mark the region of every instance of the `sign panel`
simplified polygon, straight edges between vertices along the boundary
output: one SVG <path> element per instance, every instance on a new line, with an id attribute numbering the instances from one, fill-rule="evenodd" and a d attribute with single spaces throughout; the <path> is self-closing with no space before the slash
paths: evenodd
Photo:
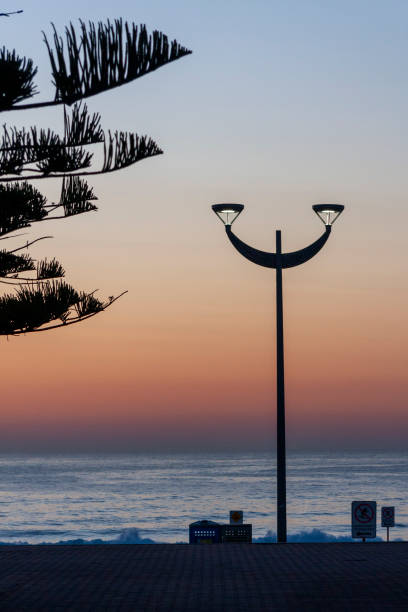
<path id="1" fill-rule="evenodd" d="M 381 526 L 384 527 L 394 527 L 395 525 L 395 509 L 394 505 L 389 507 L 382 507 L 381 510 Z"/>
<path id="2" fill-rule="evenodd" d="M 376 501 L 352 501 L 352 538 L 376 538 Z"/>
<path id="3" fill-rule="evenodd" d="M 231 512 L 230 510 L 230 525 L 239 525 L 243 524 L 243 511 L 232 510 Z"/>

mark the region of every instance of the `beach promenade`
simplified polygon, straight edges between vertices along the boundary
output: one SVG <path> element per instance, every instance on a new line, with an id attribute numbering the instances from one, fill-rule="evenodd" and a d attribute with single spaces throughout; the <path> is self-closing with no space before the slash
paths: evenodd
<path id="1" fill-rule="evenodd" d="M 284 611 L 289 610 L 330 612 L 356 610 L 363 612 L 408 611 L 408 543 L 370 543 L 296 544 L 164 545 L 0 546 L 0 611 L 77 611 L 100 612 L 104 611 L 241 612 Z"/>

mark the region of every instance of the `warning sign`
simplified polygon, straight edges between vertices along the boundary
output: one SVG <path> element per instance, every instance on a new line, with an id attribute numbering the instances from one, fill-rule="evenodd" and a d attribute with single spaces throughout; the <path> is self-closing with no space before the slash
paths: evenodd
<path id="1" fill-rule="evenodd" d="M 230 510 L 230 525 L 238 525 L 243 524 L 243 511 L 232 510 L 231 512 Z"/>
<path id="2" fill-rule="evenodd" d="M 376 538 L 376 501 L 352 501 L 352 538 Z"/>
<path id="3" fill-rule="evenodd" d="M 394 527 L 395 525 L 395 508 L 396 507 L 393 506 L 389 507 L 382 507 L 381 510 L 381 526 L 384 527 Z"/>

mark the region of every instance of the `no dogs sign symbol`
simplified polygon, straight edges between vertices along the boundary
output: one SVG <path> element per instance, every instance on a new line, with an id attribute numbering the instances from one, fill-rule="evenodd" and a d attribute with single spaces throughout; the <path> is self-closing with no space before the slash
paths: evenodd
<path id="1" fill-rule="evenodd" d="M 354 510 L 354 515 L 356 522 L 362 524 L 366 524 L 372 522 L 374 515 L 374 509 L 371 503 L 367 502 L 363 502 L 356 506 Z"/>
<path id="2" fill-rule="evenodd" d="M 352 538 L 376 538 L 376 501 L 354 501 L 352 504 Z"/>

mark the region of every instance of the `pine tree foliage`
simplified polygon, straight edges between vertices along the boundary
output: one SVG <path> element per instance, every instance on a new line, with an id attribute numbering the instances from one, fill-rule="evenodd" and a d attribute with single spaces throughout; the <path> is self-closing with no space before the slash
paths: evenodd
<path id="1" fill-rule="evenodd" d="M 24 152 L 24 163 L 31 163 L 49 156 L 59 147 L 81 146 L 104 142 L 105 136 L 100 124 L 101 118 L 99 112 L 89 116 L 87 105 L 79 103 L 73 106 L 70 114 L 64 109 L 64 137 L 62 138 L 50 129 L 38 129 L 34 125 L 27 130 L 24 128 L 20 129 L 3 124 L 3 133 L 0 143 L 0 149 L 2 153 L 16 150 Z"/>
<path id="2" fill-rule="evenodd" d="M 88 113 L 87 105 L 79 103 L 72 107 L 71 115 L 70 116 L 64 106 L 64 142 L 65 146 L 73 146 L 94 144 L 102 142 L 106 139 L 100 124 L 101 118 L 100 113 L 94 113 L 91 117 Z"/>
<path id="3" fill-rule="evenodd" d="M 60 278 L 65 276 L 65 271 L 59 262 L 54 258 L 49 261 L 47 259 L 41 260 L 37 263 L 36 269 L 37 279 L 40 280 L 53 279 Z"/>
<path id="4" fill-rule="evenodd" d="M 117 19 L 112 23 L 85 23 L 80 20 L 80 34 L 78 35 L 72 23 L 65 30 L 65 44 L 53 25 L 53 47 L 44 33 L 44 38 L 49 54 L 54 82 L 56 88 L 55 101 L 68 104 L 129 82 L 192 52 L 174 41 L 169 43 L 167 36 L 155 30 L 150 36 L 143 24 L 139 27 L 134 24 L 123 23 L 122 19 Z"/>
<path id="5" fill-rule="evenodd" d="M 66 172 L 83 167 L 88 167 L 92 159 L 92 153 L 83 151 L 80 155 L 76 153 L 74 148 L 104 142 L 105 136 L 100 124 L 100 116 L 97 112 L 90 116 L 86 105 L 76 104 L 70 114 L 64 109 L 64 138 L 49 129 L 45 130 L 32 127 L 27 130 L 14 127 L 3 126 L 3 133 L 0 143 L 0 176 L 15 174 L 20 175 L 27 164 L 37 164 L 37 170 L 47 176 L 53 171 Z M 81 157 L 87 160 L 86 164 L 78 163 Z M 66 165 L 62 162 L 66 159 Z"/>
<path id="6" fill-rule="evenodd" d="M 59 262 L 53 258 L 49 261 L 46 259 L 38 261 L 36 265 L 33 259 L 28 254 L 18 255 L 0 249 L 0 278 L 6 279 L 5 284 L 11 284 L 20 285 L 22 280 L 27 283 L 31 283 L 48 279 L 60 278 L 65 276 L 65 271 Z M 35 271 L 36 277 L 22 278 L 19 274 Z"/>
<path id="7" fill-rule="evenodd" d="M 63 181 L 60 199 L 58 203 L 48 204 L 46 199 L 36 188 L 26 181 L 0 184 L 0 237 L 20 229 L 29 227 L 33 223 L 48 219 L 60 218 L 60 214 L 66 217 L 97 210 L 97 207 L 89 201 L 97 199 L 92 189 L 85 180 L 74 177 L 67 177 Z M 59 212 L 58 216 L 54 215 L 55 211 Z"/>
<path id="8" fill-rule="evenodd" d="M 104 303 L 100 301 L 91 294 L 79 293 L 68 284 L 63 281 L 48 281 L 34 286 L 30 284 L 19 287 L 15 293 L 7 294 L 0 298 L 0 335 L 15 335 L 43 329 L 43 326 L 55 323 L 52 327 L 57 327 L 78 321 L 103 311 L 113 300 Z"/>
<path id="9" fill-rule="evenodd" d="M 97 112 L 89 116 L 86 104 L 77 103 L 72 108 L 71 115 L 64 109 L 64 136 L 62 137 L 52 131 L 32 127 L 27 130 L 4 125 L 0 149 L 0 182 L 15 181 L 17 176 L 25 179 L 63 177 L 68 173 L 76 176 L 101 174 L 124 168 L 144 159 L 162 154 L 161 148 L 149 137 L 126 132 L 118 132 L 105 134 L 100 125 L 100 116 Z M 83 147 L 87 145 L 103 143 L 104 160 L 101 168 L 85 171 L 92 166 L 93 153 Z"/>
<path id="10" fill-rule="evenodd" d="M 145 26 L 137 26 L 118 19 L 113 22 L 86 23 L 80 20 L 78 33 L 71 23 L 65 30 L 65 42 L 53 26 L 52 40 L 44 39 L 48 51 L 55 90 L 54 100 L 46 102 L 24 103 L 38 92 L 34 82 L 37 70 L 32 60 L 18 56 L 15 50 L 0 49 L 0 112 L 64 104 L 64 127 L 62 136 L 52 130 L 34 126 L 27 128 L 4 125 L 0 140 L 0 241 L 15 237 L 18 231 L 38 222 L 69 217 L 97 210 L 93 202 L 97 199 L 92 188 L 79 176 L 101 174 L 123 169 L 141 160 L 161 154 L 162 150 L 150 137 L 129 132 L 102 130 L 100 113 L 89 114 L 83 99 L 127 83 L 192 52 L 174 41 L 170 43 L 165 35 L 156 31 L 149 35 Z M 0 296 L 0 335 L 11 335 L 51 329 L 79 322 L 104 310 L 124 294 L 101 301 L 93 293 L 78 292 L 62 279 L 66 273 L 57 259 L 35 261 L 29 254 L 20 253 L 43 237 L 13 249 L 0 249 L 0 283 L 17 286 L 13 292 Z M 59 202 L 49 202 L 28 179 L 62 178 L 61 196 Z M 100 169 L 93 166 L 93 149 L 90 145 L 100 145 L 103 150 L 103 161 Z"/>
<path id="11" fill-rule="evenodd" d="M 104 151 L 104 161 L 101 173 L 111 172 L 131 165 L 145 158 L 162 154 L 163 152 L 154 141 L 146 136 L 139 137 L 137 134 L 124 132 L 115 132 L 113 136 L 109 131 L 108 142 L 105 142 Z"/>
<path id="12" fill-rule="evenodd" d="M 9 62 L 6 67 L 13 86 L 11 91 L 4 85 L 5 95 L 0 110 L 20 110 L 58 104 L 71 105 L 75 102 L 130 82 L 191 53 L 191 51 L 174 40 L 170 42 L 165 34 L 156 30 L 149 34 L 145 25 L 130 24 L 117 18 L 113 23 L 109 21 L 96 23 L 79 21 L 79 32 L 72 23 L 65 29 L 65 42 L 52 23 L 53 34 L 50 40 L 43 33 L 49 56 L 55 90 L 54 100 L 22 105 L 17 103 L 32 97 L 37 91 L 33 82 L 37 70 L 34 66 L 32 60 L 22 59 L 17 56 L 15 50 L 11 53 L 3 49 L 4 60 Z"/>
<path id="13" fill-rule="evenodd" d="M 68 147 L 62 146 L 55 150 L 54 154 L 38 162 L 36 166 L 41 173 L 41 179 L 52 175 L 50 174 L 63 174 L 81 170 L 91 167 L 92 153 L 81 147 Z"/>
<path id="14" fill-rule="evenodd" d="M 16 54 L 15 49 L 11 52 L 4 47 L 0 51 L 0 111 L 10 109 L 16 104 L 21 101 L 32 97 L 37 93 L 37 89 L 33 83 L 34 78 L 37 72 L 37 68 L 35 68 L 31 59 L 21 58 Z"/>
<path id="15" fill-rule="evenodd" d="M 0 278 L 5 278 L 11 275 L 16 275 L 22 272 L 26 272 L 28 271 L 35 270 L 35 265 L 33 259 L 27 254 L 20 255 L 16 255 L 12 253 L 5 250 L 0 250 Z"/>
<path id="16" fill-rule="evenodd" d="M 54 149 L 61 146 L 61 140 L 59 136 L 49 129 L 47 130 L 41 129 L 39 130 L 35 127 L 31 127 L 28 131 L 24 128 L 9 127 L 4 123 L 2 137 L 0 141 L 0 161 L 4 156 L 7 160 L 7 153 L 14 152 L 15 155 L 20 155 L 21 160 L 21 165 L 31 162 L 31 163 L 43 158 L 51 155 Z M 7 174 L 7 172 L 2 173 Z"/>
<path id="17" fill-rule="evenodd" d="M 90 202 L 93 200 L 97 200 L 97 198 L 94 194 L 93 190 L 89 186 L 86 181 L 73 176 L 63 179 L 60 201 L 60 206 L 63 206 L 64 215 L 66 217 L 97 210 L 97 207 Z"/>
<path id="18" fill-rule="evenodd" d="M 28 226 L 33 222 L 42 220 L 48 214 L 46 208 L 46 198 L 34 187 L 30 184 L 24 181 L 23 183 L 10 183 L 4 185 L 0 184 L 0 236 Z"/>

